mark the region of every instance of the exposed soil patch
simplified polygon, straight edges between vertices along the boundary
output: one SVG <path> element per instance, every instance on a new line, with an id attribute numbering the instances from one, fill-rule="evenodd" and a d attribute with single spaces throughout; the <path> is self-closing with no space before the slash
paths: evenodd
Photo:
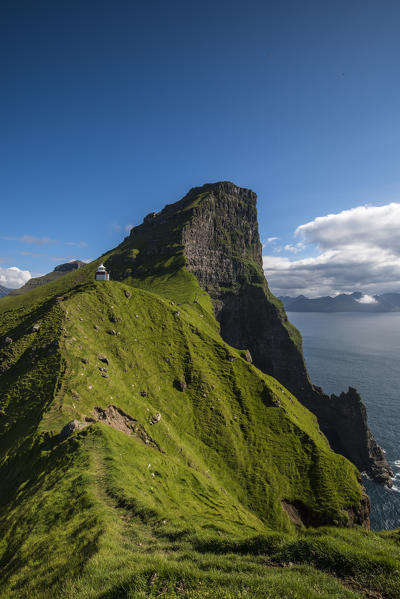
<path id="1" fill-rule="evenodd" d="M 159 450 L 161 453 L 165 453 L 159 446 L 138 422 L 137 420 L 114 405 L 110 405 L 105 409 L 98 407 L 93 408 L 93 417 L 85 417 L 84 421 L 74 420 L 64 426 L 58 437 L 60 441 L 64 440 L 77 430 L 81 430 L 96 422 L 101 422 L 127 435 L 135 437 L 144 443 L 144 444 Z"/>
<path id="2" fill-rule="evenodd" d="M 108 425 L 117 430 L 131 436 L 134 436 L 139 439 L 145 444 L 160 450 L 158 445 L 138 422 L 137 420 L 129 415 L 119 408 L 113 405 L 110 405 L 105 409 L 96 406 L 93 411 L 94 419 Z"/>
<path id="3" fill-rule="evenodd" d="M 304 518 L 304 514 L 302 514 L 300 506 L 295 503 L 291 503 L 283 499 L 281 502 L 282 507 L 285 511 L 289 517 L 292 522 L 296 525 L 302 527 L 305 525 Z"/>

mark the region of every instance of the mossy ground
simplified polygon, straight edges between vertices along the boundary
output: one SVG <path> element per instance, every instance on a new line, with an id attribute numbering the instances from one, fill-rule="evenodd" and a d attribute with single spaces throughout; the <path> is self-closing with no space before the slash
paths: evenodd
<path id="1" fill-rule="evenodd" d="M 220 339 L 209 296 L 200 289 L 195 278 L 173 256 L 171 265 L 160 259 L 158 271 L 121 282 L 92 282 L 97 262 L 22 296 L 2 300 L 0 304 L 0 339 L 10 335 L 12 343 L 1 346 L 1 399 L 0 597 L 42 598 L 203 597 L 279 597 L 302 598 L 400 597 L 399 536 L 338 528 L 307 529 L 295 526 L 281 506 L 282 499 L 300 505 L 305 515 L 318 525 L 347 525 L 348 510 L 359 508 L 361 492 L 356 469 L 341 456 L 332 453 L 313 416 L 285 389 L 245 360 L 245 352 L 231 348 Z M 102 423 L 95 423 L 61 442 L 57 436 L 66 422 L 93 416 L 94 406 L 105 408 L 112 403 L 138 421 L 157 444 L 159 450 Z M 159 423 L 149 424 L 155 413 L 162 414 Z M 39 332 L 32 332 L 32 325 L 40 323 Z M 98 359 L 100 354 L 107 357 L 108 365 Z"/>

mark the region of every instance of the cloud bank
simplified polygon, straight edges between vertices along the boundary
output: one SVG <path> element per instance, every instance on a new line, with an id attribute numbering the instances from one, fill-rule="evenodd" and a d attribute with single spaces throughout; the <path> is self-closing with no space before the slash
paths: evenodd
<path id="1" fill-rule="evenodd" d="M 362 206 L 318 218 L 297 228 L 294 236 L 302 240 L 294 246 L 308 248 L 310 244 L 318 249 L 318 256 L 294 260 L 287 257 L 267 255 L 263 257 L 265 273 L 273 292 L 278 295 L 297 295 L 302 293 L 311 297 L 335 294 L 341 292 L 361 291 L 368 295 L 392 291 L 400 292 L 400 203 L 392 203 L 382 206 Z"/>
<path id="2" fill-rule="evenodd" d="M 31 273 L 26 270 L 21 270 L 17 267 L 3 268 L 0 267 L 0 284 L 8 288 L 13 289 L 18 288 L 25 284 L 31 277 Z"/>

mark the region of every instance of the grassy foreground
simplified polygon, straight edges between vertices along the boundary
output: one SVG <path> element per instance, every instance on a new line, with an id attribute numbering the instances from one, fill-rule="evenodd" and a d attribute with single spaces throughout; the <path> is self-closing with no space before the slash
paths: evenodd
<path id="1" fill-rule="evenodd" d="M 182 266 L 161 265 L 159 273 L 121 282 L 93 283 L 94 263 L 25 295 L 0 301 L 0 597 L 36 598 L 215 597 L 305 598 L 400 597 L 400 532 L 372 533 L 359 527 L 349 528 L 364 499 L 357 470 L 344 458 L 331 451 L 314 418 L 283 386 L 248 363 L 245 349 L 236 351 L 220 338 L 209 296 L 201 290 L 193 276 Z M 95 421 L 96 410 L 111 406 L 118 408 L 132 425 L 131 434 L 117 429 L 111 420 Z M 74 420 L 88 425 L 64 438 L 59 435 L 65 424 Z"/>

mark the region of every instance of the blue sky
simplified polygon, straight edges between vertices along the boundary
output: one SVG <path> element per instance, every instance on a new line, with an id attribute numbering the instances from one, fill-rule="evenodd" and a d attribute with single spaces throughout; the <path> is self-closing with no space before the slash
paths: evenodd
<path id="1" fill-rule="evenodd" d="M 218 180 L 229 180 L 258 192 L 260 229 L 265 254 L 281 260 L 265 262 L 273 290 L 293 294 L 311 285 L 307 278 L 286 286 L 282 279 L 290 271 L 302 272 L 299 262 L 343 249 L 360 257 L 341 277 L 329 277 L 323 285 L 315 285 L 315 263 L 311 263 L 314 279 L 312 294 L 350 290 L 355 284 L 366 292 L 400 289 L 400 257 L 392 247 L 386 258 L 393 267 L 387 278 L 377 277 L 372 284 L 353 276 L 360 261 L 365 265 L 366 250 L 347 242 L 338 249 L 332 236 L 329 248 L 305 228 L 294 237 L 295 229 L 329 214 L 338 215 L 364 205 L 381 207 L 400 202 L 400 59 L 400 3 L 391 0 L 279 1 L 152 1 L 3 0 L 0 6 L 0 50 L 1 72 L 0 118 L 1 130 L 0 161 L 0 283 L 16 285 L 18 271 L 9 272 L 10 266 L 35 274 L 48 272 L 57 264 L 74 258 L 91 259 L 119 243 L 128 224 L 139 224 L 143 216 L 181 198 L 191 187 Z M 376 240 L 386 233 L 373 212 L 367 227 L 380 227 Z M 370 256 L 382 250 L 379 242 Z M 374 261 L 365 270 L 379 268 Z"/>

